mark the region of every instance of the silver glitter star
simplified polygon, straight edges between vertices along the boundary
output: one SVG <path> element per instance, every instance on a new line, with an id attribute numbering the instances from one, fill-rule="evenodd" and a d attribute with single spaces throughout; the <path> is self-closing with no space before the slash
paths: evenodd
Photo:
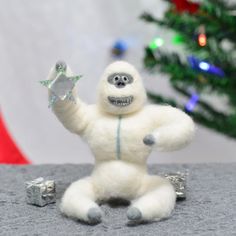
<path id="1" fill-rule="evenodd" d="M 74 102 L 75 102 L 75 99 L 72 93 L 73 87 L 74 89 L 76 82 L 83 76 L 77 76 L 67 77 L 64 73 L 64 71 L 60 71 L 54 80 L 48 80 L 40 81 L 41 84 L 46 87 L 52 92 L 49 101 L 49 107 L 52 107 L 54 103 L 55 103 L 59 100 L 68 100 Z"/>

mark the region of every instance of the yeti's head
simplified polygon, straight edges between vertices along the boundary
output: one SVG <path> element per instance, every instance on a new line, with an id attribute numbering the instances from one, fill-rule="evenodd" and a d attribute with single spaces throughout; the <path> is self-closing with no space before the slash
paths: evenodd
<path id="1" fill-rule="evenodd" d="M 111 64 L 106 68 L 98 87 L 98 102 L 99 108 L 106 112 L 117 115 L 122 114 L 126 114 L 134 112 L 140 110 L 143 106 L 146 100 L 146 93 L 140 76 L 136 69 L 133 66 L 126 62 L 118 61 Z"/>

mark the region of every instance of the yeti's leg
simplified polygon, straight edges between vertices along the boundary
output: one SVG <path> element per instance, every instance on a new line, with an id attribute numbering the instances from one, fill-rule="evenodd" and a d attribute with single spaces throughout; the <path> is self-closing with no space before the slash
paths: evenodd
<path id="1" fill-rule="evenodd" d="M 169 182 L 169 181 L 163 178 L 156 176 L 145 176 L 137 198 L 133 200 L 130 207 L 127 212 L 127 216 L 129 220 L 136 221 L 142 220 L 146 221 L 156 219 L 160 219 L 165 218 L 170 216 L 172 211 L 174 208 L 176 199 L 176 195 L 175 191 L 173 187 Z"/>
<path id="2" fill-rule="evenodd" d="M 61 206 L 60 208 L 62 212 L 66 215 L 70 217 L 72 217 L 91 223 L 97 223 L 101 221 L 102 216 L 102 212 L 100 208 L 95 201 L 96 201 L 96 198 L 93 187 L 90 176 L 86 178 L 82 179 L 75 182 L 71 184 L 65 192 L 63 197 L 62 198 Z"/>

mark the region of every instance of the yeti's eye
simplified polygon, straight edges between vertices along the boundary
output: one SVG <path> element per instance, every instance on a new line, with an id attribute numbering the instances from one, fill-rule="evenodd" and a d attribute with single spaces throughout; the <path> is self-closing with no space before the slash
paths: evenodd
<path id="1" fill-rule="evenodd" d="M 129 78 L 128 80 L 127 76 L 123 76 L 123 80 L 126 82 L 128 82 Z"/>
<path id="2" fill-rule="evenodd" d="M 113 79 L 115 82 L 119 80 L 119 76 L 115 76 Z"/>
<path id="3" fill-rule="evenodd" d="M 108 77 L 108 81 L 109 83 L 114 85 L 115 84 L 119 82 L 120 80 L 120 75 L 116 73 L 117 74 L 113 74 Z"/>
<path id="4" fill-rule="evenodd" d="M 131 84 L 133 81 L 133 79 L 131 75 L 127 74 L 123 74 L 122 77 L 122 81 L 127 84 Z"/>

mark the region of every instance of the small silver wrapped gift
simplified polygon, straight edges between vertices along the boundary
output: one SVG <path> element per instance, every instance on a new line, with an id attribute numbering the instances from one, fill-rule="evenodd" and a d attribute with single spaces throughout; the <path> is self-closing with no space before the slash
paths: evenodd
<path id="1" fill-rule="evenodd" d="M 177 197 L 177 200 L 182 200 L 186 199 L 186 174 L 178 172 L 176 173 L 170 173 L 163 175 L 171 182 L 175 189 Z"/>
<path id="2" fill-rule="evenodd" d="M 43 180 L 45 179 L 41 177 L 34 180 L 26 182 L 26 200 L 28 204 L 36 205 L 41 207 L 51 203 L 55 203 L 56 201 L 56 186 L 54 181 L 52 180 Z"/>

